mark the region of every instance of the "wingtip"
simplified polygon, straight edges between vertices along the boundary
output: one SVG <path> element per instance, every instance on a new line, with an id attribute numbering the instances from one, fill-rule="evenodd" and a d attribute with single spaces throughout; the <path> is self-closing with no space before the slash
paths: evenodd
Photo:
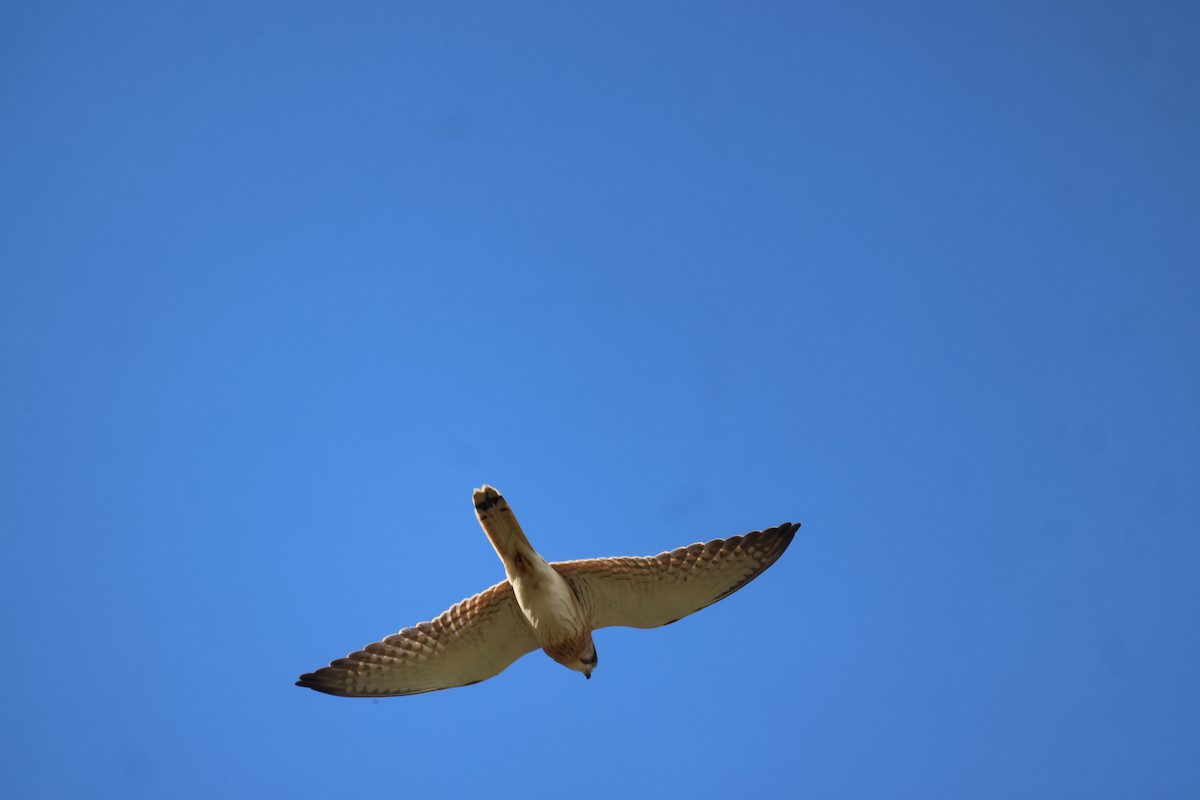
<path id="1" fill-rule="evenodd" d="M 334 696 L 352 696 L 343 689 L 322 681 L 320 677 L 312 673 L 308 673 L 301 676 L 294 684 L 296 686 L 313 690 L 317 692 Z"/>
<path id="2" fill-rule="evenodd" d="M 783 522 L 773 527 L 752 533 L 746 536 L 761 537 L 763 541 L 773 541 L 780 554 L 790 545 L 802 523 Z"/>
<path id="3" fill-rule="evenodd" d="M 762 533 L 777 533 L 790 539 L 801 527 L 802 523 L 783 522 L 773 528 L 766 529 Z"/>

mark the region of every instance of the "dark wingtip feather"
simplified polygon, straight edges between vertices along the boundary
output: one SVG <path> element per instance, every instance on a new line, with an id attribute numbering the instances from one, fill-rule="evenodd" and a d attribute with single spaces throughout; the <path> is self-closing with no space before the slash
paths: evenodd
<path id="1" fill-rule="evenodd" d="M 801 523 L 784 522 L 776 526 L 762 531 L 761 535 L 765 537 L 776 535 L 784 542 L 784 548 L 790 543 L 801 526 Z"/>
<path id="2" fill-rule="evenodd" d="M 295 685 L 304 688 L 308 688 L 318 692 L 333 696 L 344 697 L 349 697 L 366 696 L 360 695 L 352 694 L 341 689 L 317 682 L 296 681 Z"/>
<path id="3" fill-rule="evenodd" d="M 294 684 L 299 687 L 312 689 L 319 692 L 337 696 L 350 696 L 346 690 L 343 681 L 336 679 L 342 676 L 323 674 L 327 671 L 333 671 L 328 666 L 315 672 L 302 674 Z"/>

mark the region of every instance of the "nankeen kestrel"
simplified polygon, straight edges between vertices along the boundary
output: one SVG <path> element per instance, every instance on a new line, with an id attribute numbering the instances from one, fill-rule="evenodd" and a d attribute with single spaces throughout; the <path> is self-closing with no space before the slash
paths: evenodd
<path id="1" fill-rule="evenodd" d="M 776 561 L 791 542 L 799 524 L 785 523 L 769 529 L 692 545 L 650 557 L 615 557 L 549 563 L 533 549 L 504 498 L 493 487 L 486 486 L 473 492 L 477 518 L 504 565 L 507 579 L 450 608 L 435 620 L 402 630 L 300 678 L 296 685 L 335 695 L 361 697 L 408 695 L 473 684 L 499 674 L 521 656 L 539 648 L 560 663 L 589 677 L 599 662 L 591 631 L 608 626 L 651 628 L 669 624 L 726 597 L 750 582 Z"/>

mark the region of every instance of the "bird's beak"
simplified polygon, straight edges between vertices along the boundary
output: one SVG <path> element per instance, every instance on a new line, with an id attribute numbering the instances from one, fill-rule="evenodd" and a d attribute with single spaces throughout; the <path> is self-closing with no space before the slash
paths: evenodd
<path id="1" fill-rule="evenodd" d="M 591 674 L 590 670 L 589 672 L 584 673 L 585 675 L 585 679 L 590 680 Z"/>

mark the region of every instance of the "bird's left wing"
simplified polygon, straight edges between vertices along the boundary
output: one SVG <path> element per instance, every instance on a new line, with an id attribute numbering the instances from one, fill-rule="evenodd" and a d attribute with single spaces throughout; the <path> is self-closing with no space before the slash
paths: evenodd
<path id="1" fill-rule="evenodd" d="M 531 627 L 518 606 L 511 585 L 505 581 L 451 607 L 438 618 L 400 631 L 313 672 L 301 675 L 296 685 L 331 694 L 350 697 L 376 697 L 415 694 L 477 683 L 498 674 L 523 655 L 539 647 Z"/>

